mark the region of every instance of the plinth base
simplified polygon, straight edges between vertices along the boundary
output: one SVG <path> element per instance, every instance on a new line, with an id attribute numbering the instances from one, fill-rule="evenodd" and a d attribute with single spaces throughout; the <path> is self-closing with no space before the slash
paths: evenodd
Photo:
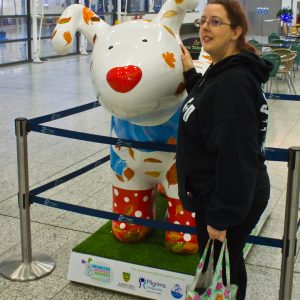
<path id="1" fill-rule="evenodd" d="M 22 262 L 20 256 L 13 256 L 4 261 L 0 265 L 0 274 L 4 277 L 10 280 L 17 281 L 30 281 L 39 279 L 48 275 L 54 270 L 55 266 L 55 262 L 50 256 L 43 254 L 34 254 L 30 263 L 26 263 Z"/>

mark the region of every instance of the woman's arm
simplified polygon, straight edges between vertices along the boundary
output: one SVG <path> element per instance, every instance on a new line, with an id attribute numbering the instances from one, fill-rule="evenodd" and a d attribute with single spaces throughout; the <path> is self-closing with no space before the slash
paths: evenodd
<path id="1" fill-rule="evenodd" d="M 194 67 L 193 63 L 192 58 L 189 52 L 184 45 L 181 45 L 182 54 L 181 55 L 182 62 L 183 66 L 185 82 L 186 89 L 189 94 L 190 92 L 194 86 L 199 80 L 202 76 L 202 74 L 201 73 L 197 73 Z"/>

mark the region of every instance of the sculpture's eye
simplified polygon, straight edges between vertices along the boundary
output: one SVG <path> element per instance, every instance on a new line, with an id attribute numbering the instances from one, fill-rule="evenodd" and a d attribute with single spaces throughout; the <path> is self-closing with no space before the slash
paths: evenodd
<path id="1" fill-rule="evenodd" d="M 147 39 L 143 39 L 142 42 L 148 42 L 148 40 Z"/>
<path id="2" fill-rule="evenodd" d="M 114 47 L 112 46 L 110 46 L 109 45 L 108 50 L 110 50 Z"/>

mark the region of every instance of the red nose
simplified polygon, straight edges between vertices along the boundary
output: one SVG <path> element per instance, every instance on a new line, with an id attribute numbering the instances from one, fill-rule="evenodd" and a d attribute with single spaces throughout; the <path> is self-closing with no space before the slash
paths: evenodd
<path id="1" fill-rule="evenodd" d="M 118 92 L 123 93 L 129 92 L 131 90 L 137 85 L 140 80 L 142 76 L 142 72 L 140 68 L 136 66 L 130 65 L 129 66 L 121 67 L 116 67 L 108 71 L 106 78 L 107 81 L 112 89 Z"/>

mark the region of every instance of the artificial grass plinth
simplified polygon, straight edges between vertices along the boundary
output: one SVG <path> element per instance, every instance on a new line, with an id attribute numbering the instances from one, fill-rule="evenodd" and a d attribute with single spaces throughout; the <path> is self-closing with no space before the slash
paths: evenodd
<path id="1" fill-rule="evenodd" d="M 105 224 L 97 231 L 74 248 L 72 251 L 110 259 L 164 270 L 191 275 L 194 275 L 199 258 L 197 254 L 193 255 L 177 254 L 170 252 L 165 245 L 164 241 L 165 233 L 163 230 L 154 230 L 150 236 L 143 241 L 138 243 L 124 244 L 114 238 L 111 229 L 111 220 Z M 157 204 L 157 219 L 163 219 L 166 209 L 166 200 L 162 197 L 158 195 Z"/>

